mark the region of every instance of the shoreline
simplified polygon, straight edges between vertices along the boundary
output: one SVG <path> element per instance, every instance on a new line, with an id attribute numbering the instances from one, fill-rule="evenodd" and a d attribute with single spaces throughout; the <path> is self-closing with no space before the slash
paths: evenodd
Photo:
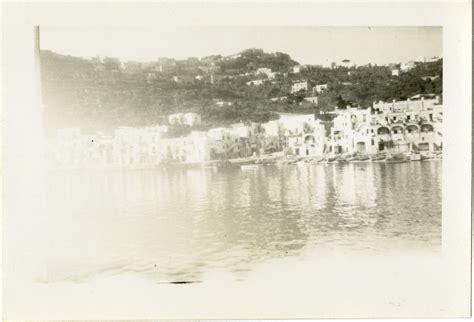
<path id="1" fill-rule="evenodd" d="M 375 155 L 370 156 L 366 155 L 364 159 L 356 159 L 353 157 L 341 155 L 330 157 L 328 155 L 314 156 L 281 155 L 276 153 L 256 156 L 219 160 L 211 160 L 200 162 L 187 162 L 165 163 L 126 165 L 118 165 L 112 164 L 108 165 L 86 166 L 56 167 L 48 167 L 47 170 L 52 171 L 92 170 L 157 170 L 180 169 L 191 169 L 200 168 L 204 169 L 233 168 L 239 168 L 245 166 L 280 165 L 303 164 L 319 164 L 323 165 L 328 164 L 361 164 L 380 163 L 385 164 L 432 161 L 442 161 L 442 153 L 434 154 L 433 153 L 423 159 L 411 160 L 408 153 L 401 153 L 397 155 L 403 155 L 402 159 L 387 160 L 386 153 L 382 160 L 374 159 Z"/>

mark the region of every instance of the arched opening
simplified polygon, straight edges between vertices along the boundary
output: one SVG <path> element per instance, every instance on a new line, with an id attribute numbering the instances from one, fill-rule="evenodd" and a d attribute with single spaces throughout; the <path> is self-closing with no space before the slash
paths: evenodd
<path id="1" fill-rule="evenodd" d="M 433 132 L 434 130 L 433 126 L 430 124 L 423 124 L 421 127 L 421 131 L 424 132 Z"/>
<path id="2" fill-rule="evenodd" d="M 407 135 L 408 134 L 416 134 L 419 130 L 418 126 L 417 126 L 413 124 L 406 126 Z"/>
<path id="3" fill-rule="evenodd" d="M 383 127 L 379 127 L 377 130 L 377 134 L 380 135 L 385 135 L 390 133 L 390 131 L 387 127 L 381 126 Z"/>
<path id="4" fill-rule="evenodd" d="M 356 148 L 358 153 L 365 153 L 366 151 L 366 146 L 365 142 L 360 142 L 356 143 Z"/>
<path id="5" fill-rule="evenodd" d="M 397 126 L 393 126 L 392 129 L 392 134 L 403 134 L 403 127 L 398 125 Z"/>
<path id="6" fill-rule="evenodd" d="M 316 142 L 315 137 L 312 135 L 307 135 L 305 138 L 304 143 L 309 144 L 315 144 Z"/>

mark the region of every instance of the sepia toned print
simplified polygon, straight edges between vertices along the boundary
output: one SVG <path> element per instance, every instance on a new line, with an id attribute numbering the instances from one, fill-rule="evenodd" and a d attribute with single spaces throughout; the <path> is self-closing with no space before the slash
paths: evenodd
<path id="1" fill-rule="evenodd" d="M 272 2 L 199 3 L 191 2 L 103 3 L 4 3 L 2 37 L 2 316 L 7 320 L 208 319 L 433 318 L 470 316 L 470 172 L 471 100 L 470 2 Z"/>
<path id="2" fill-rule="evenodd" d="M 243 281 L 254 268 L 273 259 L 298 258 L 321 252 L 361 251 L 375 254 L 390 251 L 439 252 L 441 245 L 441 205 L 443 133 L 443 90 L 442 28 L 436 27 L 263 27 L 250 30 L 244 27 L 186 28 L 155 30 L 68 28 L 40 28 L 41 87 L 47 143 L 48 172 L 46 189 L 49 239 L 63 241 L 48 248 L 47 273 L 37 276 L 40 282 L 87 281 L 98 276 L 113 276 L 133 272 L 158 283 L 182 284 L 206 282 L 206 277 L 218 272 L 230 274 L 235 281 Z M 143 52 L 127 48 L 125 38 L 136 47 L 141 47 L 140 36 L 160 38 L 162 43 Z M 305 41 L 309 36 L 326 45 L 309 53 Z M 97 39 L 106 36 L 113 38 L 118 34 L 124 39 L 100 45 Z M 228 42 L 238 34 L 242 42 Z"/>

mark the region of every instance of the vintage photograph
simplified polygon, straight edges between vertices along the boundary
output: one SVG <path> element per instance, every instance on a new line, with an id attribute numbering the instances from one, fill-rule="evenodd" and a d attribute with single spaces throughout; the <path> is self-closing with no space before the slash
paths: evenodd
<path id="1" fill-rule="evenodd" d="M 2 163 L 2 317 L 6 320 L 117 320 L 296 319 L 449 318 L 471 316 L 471 204 L 472 66 L 470 2 L 463 0 L 457 2 L 443 1 L 363 2 L 164 2 L 2 3 Z"/>
<path id="2" fill-rule="evenodd" d="M 443 28 L 430 26 L 392 27 L 359 26 L 355 27 L 164 27 L 156 28 L 58 27 L 38 26 L 35 33 L 47 161 L 45 201 L 49 241 L 45 267 L 36 278 L 41 283 L 72 282 L 79 283 L 132 273 L 153 283 L 180 284 L 205 283 L 219 273 L 234 281 L 245 281 L 261 265 L 274 260 L 290 261 L 330 253 L 363 252 L 371 255 L 389 252 L 440 253 L 442 241 L 443 88 Z"/>

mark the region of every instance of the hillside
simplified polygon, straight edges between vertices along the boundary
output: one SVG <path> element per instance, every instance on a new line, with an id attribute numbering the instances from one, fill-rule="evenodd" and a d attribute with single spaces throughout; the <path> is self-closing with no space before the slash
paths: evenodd
<path id="1" fill-rule="evenodd" d="M 352 104 L 368 107 L 375 100 L 403 99 L 419 93 L 442 94 L 442 60 L 429 63 L 419 63 L 412 69 L 397 76 L 392 76 L 390 66 L 370 66 L 325 68 L 318 66 L 307 66 L 298 73 L 292 73 L 292 67 L 299 64 L 285 53 L 267 53 L 258 49 L 247 49 L 236 55 L 225 57 L 220 55 L 182 60 L 163 58 L 153 62 L 122 62 L 113 58 L 101 58 L 86 59 L 62 55 L 48 51 L 41 51 L 43 101 L 45 108 L 47 125 L 51 128 L 74 126 L 92 129 L 107 129 L 119 126 L 141 126 L 166 122 L 166 115 L 176 112 L 196 112 L 202 115 L 204 127 L 225 124 L 237 121 L 256 121 L 263 122 L 275 117 L 274 111 L 299 112 L 315 112 L 332 110 L 336 105 L 342 107 Z M 298 80 L 307 80 L 310 88 L 318 84 L 327 84 L 327 89 L 318 95 L 318 105 L 307 102 L 304 97 L 317 95 L 310 90 L 290 94 L 291 84 Z M 265 73 L 255 73 L 260 68 L 269 68 L 274 73 L 271 81 Z M 249 87 L 247 81 L 262 79 L 264 84 Z M 282 101 L 270 100 L 276 97 L 287 97 Z M 430 75 L 438 78 L 427 79 Z"/>

